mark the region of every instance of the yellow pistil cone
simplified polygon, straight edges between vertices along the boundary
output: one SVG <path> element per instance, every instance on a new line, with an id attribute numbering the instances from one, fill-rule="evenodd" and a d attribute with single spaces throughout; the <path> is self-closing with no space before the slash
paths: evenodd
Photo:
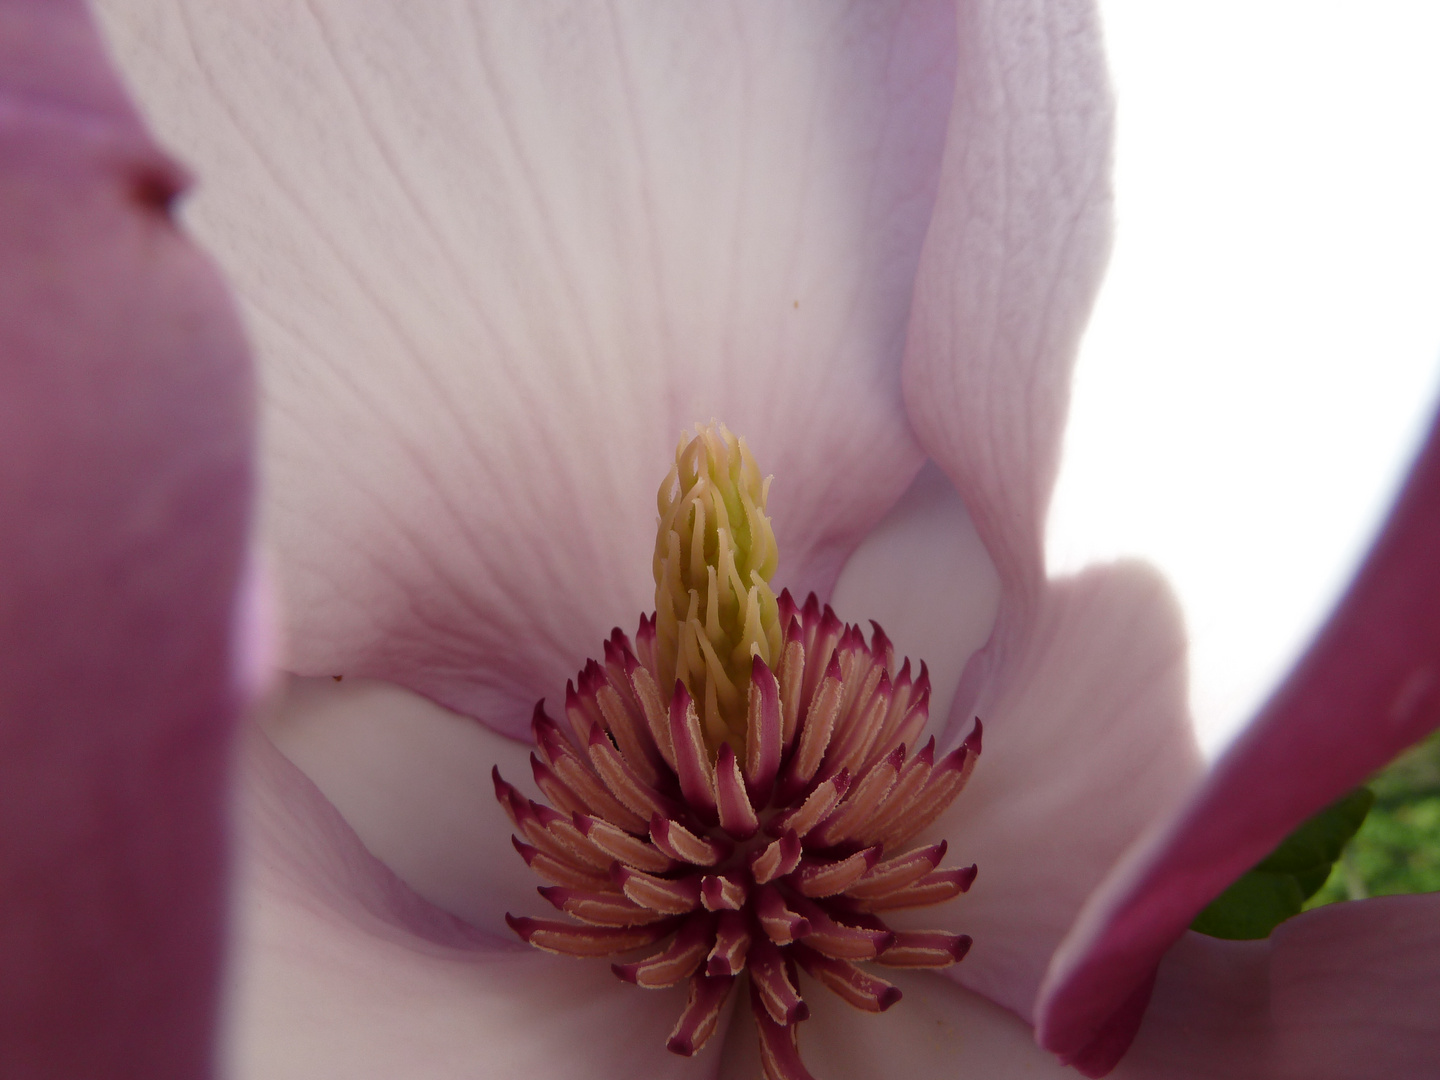
<path id="1" fill-rule="evenodd" d="M 658 494 L 659 520 L 653 566 L 656 589 L 656 665 L 666 694 L 679 678 L 695 700 L 712 759 L 723 742 L 743 756 L 752 657 L 756 655 L 773 667 L 778 661 L 783 644 L 776 596 L 768 583 L 777 566 L 778 553 L 771 524 L 764 512 L 770 479 L 761 474 L 744 440 L 732 434 L 724 425 L 714 422 L 699 428 L 693 439 L 682 436 L 673 465 Z"/>

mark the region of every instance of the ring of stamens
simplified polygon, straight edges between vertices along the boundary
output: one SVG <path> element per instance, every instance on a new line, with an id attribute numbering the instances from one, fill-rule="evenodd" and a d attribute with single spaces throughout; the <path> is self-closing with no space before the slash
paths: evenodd
<path id="1" fill-rule="evenodd" d="M 809 1076 L 798 1054 L 797 1027 L 808 1016 L 797 968 L 860 1010 L 880 1013 L 900 999 L 900 990 L 858 963 L 897 968 L 940 968 L 961 960 L 971 938 L 943 931 L 892 930 L 884 913 L 940 903 L 968 890 L 977 868 L 939 868 L 947 844 L 906 847 L 951 804 L 969 777 L 981 749 L 980 721 L 960 746 L 937 761 L 934 738 L 912 752 L 928 718 L 929 674 L 895 666 L 894 649 L 877 624 L 869 641 L 811 595 L 802 609 L 784 591 L 776 602 L 783 643 L 773 668 L 753 649 L 742 735 L 713 747 L 684 682 L 662 694 L 654 615 L 642 619 L 633 645 L 618 628 L 567 690 L 563 724 L 535 708 L 532 774 L 549 805 L 529 800 L 494 772 L 496 795 L 516 828 L 514 844 L 529 866 L 552 884 L 538 891 L 570 921 L 506 916 L 515 933 L 535 947 L 574 957 L 619 957 L 611 967 L 620 978 L 650 989 L 688 982 L 688 1000 L 667 1044 L 676 1054 L 691 1055 L 706 1044 L 742 974 L 746 974 L 767 1080 L 804 1080 Z"/>

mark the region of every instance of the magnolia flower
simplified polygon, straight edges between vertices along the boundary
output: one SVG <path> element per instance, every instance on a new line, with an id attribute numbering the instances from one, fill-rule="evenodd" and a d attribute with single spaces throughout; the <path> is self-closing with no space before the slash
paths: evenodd
<path id="1" fill-rule="evenodd" d="M 817 995 L 800 1047 L 818 1077 L 1067 1074 L 1049 1050 L 1093 1073 L 1139 1076 L 1408 1076 L 1434 1067 L 1437 1006 L 1434 898 L 1388 898 L 1308 913 L 1260 943 L 1213 942 L 1184 932 L 1192 914 L 1306 816 L 1435 724 L 1440 626 L 1431 553 L 1440 541 L 1440 447 L 1432 440 L 1370 561 L 1308 657 L 1229 756 L 1205 775 L 1186 727 L 1180 617 L 1154 573 L 1130 564 L 1047 581 L 1040 543 L 1071 358 L 1106 250 L 1108 105 L 1093 16 L 1083 5 L 981 3 L 774 9 L 393 9 L 381 4 L 223 9 L 119 2 L 103 9 L 110 42 L 151 123 L 206 181 L 189 219 L 241 295 L 261 370 L 266 446 L 263 516 L 284 603 L 284 666 L 298 674 L 270 730 L 319 780 L 318 788 L 254 728 L 241 736 L 242 843 L 227 1048 L 239 1076 L 754 1075 L 753 1039 L 723 1031 L 694 1059 L 664 1050 L 680 1001 L 617 982 L 607 969 L 521 947 L 502 922 L 533 886 L 489 793 L 488 763 L 523 774 L 525 723 L 609 634 L 647 609 L 652 493 L 678 430 L 713 414 L 746 434 L 768 473 L 783 582 L 877 617 L 949 687 L 933 728 L 944 744 L 985 716 L 986 756 L 963 797 L 934 829 L 982 870 L 941 918 L 976 942 L 962 965 L 898 979 L 906 1000 L 880 1017 L 857 1017 Z M 223 769 L 230 722 L 258 680 L 263 620 L 244 563 L 249 446 L 244 353 L 224 292 L 166 213 L 183 182 L 137 121 L 79 4 L 5 6 L 3 163 L 5 400 L 3 499 L 5 756 L 7 988 L 0 1046 L 5 1075 L 203 1075 L 211 1049 L 222 919 Z M 438 837 L 391 830 L 331 756 L 383 725 L 445 749 L 403 780 L 409 804 L 474 810 Z"/>

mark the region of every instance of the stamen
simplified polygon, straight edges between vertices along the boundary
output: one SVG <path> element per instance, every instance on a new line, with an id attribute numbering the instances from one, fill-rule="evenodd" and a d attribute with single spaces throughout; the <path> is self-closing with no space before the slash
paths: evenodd
<path id="1" fill-rule="evenodd" d="M 598 891 L 615 888 L 608 877 L 595 876 L 577 869 L 571 864 L 539 851 L 534 847 L 524 843 L 512 835 L 512 843 L 530 869 L 534 870 L 539 876 L 553 883 L 583 890 Z"/>
<path id="2" fill-rule="evenodd" d="M 735 840 L 746 840 L 758 832 L 760 823 L 749 800 L 736 758 L 728 743 L 721 745 L 715 769 L 716 795 L 720 827 Z"/>
<path id="3" fill-rule="evenodd" d="M 804 896 L 814 898 L 831 896 L 846 890 L 868 872 L 878 861 L 881 849 L 877 846 L 865 849 L 839 861 L 811 859 L 802 859 L 797 868 L 789 877 L 789 881 Z"/>
<path id="4" fill-rule="evenodd" d="M 796 809 L 782 813 L 772 820 L 767 831 L 784 830 L 793 832 L 801 838 L 806 837 L 814 827 L 827 818 L 843 799 L 850 787 L 850 774 L 843 770 L 837 774 L 816 786 L 802 804 Z"/>
<path id="5" fill-rule="evenodd" d="M 770 1017 L 778 1024 L 791 1025 L 809 1018 L 809 1008 L 799 995 L 793 978 L 788 972 L 784 954 L 771 941 L 760 939 L 752 943 L 749 964 L 752 979 L 761 1001 Z"/>
<path id="6" fill-rule="evenodd" d="M 538 892 L 560 910 L 584 922 L 597 926 L 626 927 L 648 925 L 663 917 L 654 910 L 640 906 L 616 893 L 582 891 L 560 886 L 540 887 Z"/>
<path id="7" fill-rule="evenodd" d="M 580 833 L 603 853 L 633 868 L 661 875 L 675 866 L 675 859 L 655 847 L 600 819 L 577 813 L 573 820 Z"/>
<path id="8" fill-rule="evenodd" d="M 851 898 L 865 899 L 883 896 L 896 891 L 927 875 L 940 862 L 948 848 L 948 842 L 943 841 L 922 849 L 917 849 L 877 865 L 846 891 Z"/>
<path id="9" fill-rule="evenodd" d="M 692 875 L 676 880 L 662 878 L 647 874 L 616 863 L 612 869 L 612 876 L 625 894 L 636 903 L 659 912 L 670 914 L 685 914 L 700 906 L 700 875 Z"/>
<path id="10" fill-rule="evenodd" d="M 752 979 L 751 986 L 752 1009 L 758 1028 L 762 1067 L 766 1080 L 816 1080 L 805 1067 L 800 1057 L 797 1042 L 797 1023 L 778 1024 L 771 1017 L 756 983 Z"/>
<path id="11" fill-rule="evenodd" d="M 776 888 L 767 885 L 761 887 L 756 896 L 755 910 L 762 928 L 770 939 L 778 945 L 785 945 L 804 937 L 812 931 L 808 920 L 788 908 L 782 895 Z"/>
<path id="12" fill-rule="evenodd" d="M 971 936 L 938 931 L 897 931 L 894 942 L 875 961 L 885 966 L 905 968 L 943 968 L 958 962 L 967 954 L 972 942 Z"/>
<path id="13" fill-rule="evenodd" d="M 697 836 L 672 819 L 657 816 L 651 819 L 650 835 L 657 848 L 676 860 L 698 866 L 713 866 L 728 856 L 734 846 L 724 839 Z"/>
<path id="14" fill-rule="evenodd" d="M 605 785 L 616 798 L 643 821 L 655 815 L 674 816 L 678 809 L 674 803 L 657 792 L 637 776 L 626 760 L 603 732 L 596 728 L 591 731 L 589 743 L 587 748 L 591 763 Z"/>
<path id="15" fill-rule="evenodd" d="M 848 794 L 838 808 L 815 831 L 814 841 L 821 846 L 834 846 L 848 839 L 857 839 L 865 822 L 874 816 L 878 808 L 894 786 L 905 757 L 905 747 L 900 746 L 882 761 L 871 767 Z"/>
<path id="16" fill-rule="evenodd" d="M 936 871 L 913 883 L 882 896 L 856 901 L 855 910 L 863 912 L 876 912 L 929 906 L 946 901 L 968 890 L 976 877 L 977 867 L 973 864 L 969 867 Z"/>
<path id="17" fill-rule="evenodd" d="M 692 975 L 704 961 L 711 948 L 714 932 L 714 918 L 704 913 L 697 913 L 689 917 L 666 948 L 645 960 L 627 964 L 612 964 L 612 971 L 621 979 L 649 989 L 662 988 L 675 985 Z"/>
<path id="18" fill-rule="evenodd" d="M 754 805 L 762 807 L 768 804 L 779 765 L 782 746 L 782 723 L 779 685 L 772 672 L 757 655 L 753 660 L 749 703 L 747 715 L 745 779 L 748 794 Z"/>
<path id="19" fill-rule="evenodd" d="M 820 981 L 854 1007 L 869 1012 L 883 1012 L 899 1001 L 903 995 L 899 989 L 884 980 L 868 974 L 848 961 L 825 956 L 799 943 L 791 950 L 796 960 L 807 973 Z"/>
<path id="20" fill-rule="evenodd" d="M 659 499 L 661 518 L 655 549 L 656 615 L 642 617 L 633 642 L 617 628 L 566 689 L 564 728 L 535 706 L 532 772 L 549 805 L 531 801 L 494 771 L 495 796 L 516 829 L 514 847 L 544 881 L 540 894 L 574 922 L 506 916 L 517 935 L 534 946 L 573 957 L 622 957 L 611 965 L 618 978 L 648 989 L 688 983 L 688 1001 L 667 1044 L 676 1054 L 693 1055 L 711 1037 L 738 977 L 746 971 L 767 1080 L 808 1080 L 797 1044 L 798 1025 L 811 1014 L 797 980 L 797 966 L 858 1010 L 881 1012 L 901 999 L 898 988 L 856 965 L 867 961 L 894 968 L 941 968 L 965 957 L 971 938 L 943 931 L 893 931 L 879 913 L 946 901 L 970 888 L 976 867 L 942 868 L 947 842 L 906 850 L 906 844 L 939 818 L 963 788 L 980 753 L 981 727 L 937 762 L 934 738 L 910 755 L 928 720 L 929 678 L 923 662 L 914 678 L 908 658 L 896 670 L 893 644 L 875 623 L 869 640 L 811 594 L 802 607 L 767 584 L 778 559 L 764 505 L 768 490 L 742 441 L 714 426 L 682 446 Z M 653 947 L 642 959 L 622 955 Z"/>
<path id="21" fill-rule="evenodd" d="M 744 907 L 749 891 L 745 877 L 738 872 L 733 871 L 722 875 L 706 875 L 702 878 L 701 889 L 702 903 L 708 910 L 715 911 L 727 910 L 738 911 Z"/>
<path id="22" fill-rule="evenodd" d="M 689 996 L 685 1009 L 666 1044 L 671 1052 L 688 1057 L 701 1049 L 715 1031 L 720 1013 L 735 983 L 734 976 L 713 977 L 703 974 L 696 974 L 691 977 Z"/>
<path id="23" fill-rule="evenodd" d="M 546 951 L 577 957 L 607 957 L 658 942 L 675 930 L 675 920 L 663 920 L 644 926 L 625 928 L 609 928 L 506 915 L 506 921 L 513 931 L 529 944 Z"/>
<path id="24" fill-rule="evenodd" d="M 630 832 L 643 832 L 645 820 L 614 796 L 562 735 L 538 705 L 533 723 L 540 752 L 555 777 L 579 800 L 584 811 L 603 818 Z"/>
<path id="25" fill-rule="evenodd" d="M 710 768 L 694 705 L 683 684 L 677 683 L 670 710 L 670 729 L 680 787 L 689 806 L 700 814 L 707 824 L 714 824 L 718 819 L 713 783 L 713 773 Z"/>
<path id="26" fill-rule="evenodd" d="M 718 917 L 714 944 L 707 959 L 706 974 L 713 976 L 738 974 L 745 969 L 746 959 L 751 943 L 751 934 L 746 920 L 738 911 L 721 911 Z"/>
<path id="27" fill-rule="evenodd" d="M 792 831 L 787 831 L 781 838 L 771 843 L 757 856 L 753 858 L 750 867 L 752 876 L 756 883 L 762 885 L 792 872 L 798 865 L 803 852 L 803 847 L 799 837 Z"/>
<path id="28" fill-rule="evenodd" d="M 831 738 L 839 714 L 844 690 L 842 673 L 838 661 L 832 656 L 824 677 L 801 725 L 797 747 L 789 769 L 781 786 L 781 800 L 787 801 L 804 788 L 815 775 Z"/>
<path id="29" fill-rule="evenodd" d="M 810 922 L 811 930 L 804 940 L 807 945 L 827 956 L 838 959 L 865 960 L 872 959 L 885 951 L 894 941 L 893 931 L 871 929 L 843 924 L 831 918 L 824 908 L 804 897 L 796 896 L 789 901 L 795 910 Z"/>

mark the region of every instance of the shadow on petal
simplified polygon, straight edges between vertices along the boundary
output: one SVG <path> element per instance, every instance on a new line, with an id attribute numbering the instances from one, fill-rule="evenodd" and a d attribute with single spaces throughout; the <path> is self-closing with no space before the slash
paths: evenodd
<path id="1" fill-rule="evenodd" d="M 1184 670 L 1184 638 L 1179 609 L 1165 582 L 1145 564 L 1124 561 L 1051 582 L 1041 595 L 1031 633 L 1006 663 L 1004 692 L 985 715 L 984 751 L 968 786 L 948 812 L 919 839 L 924 842 L 948 839 L 952 863 L 978 863 L 978 877 L 969 894 L 949 904 L 896 918 L 897 924 L 918 927 L 923 924 L 973 935 L 974 946 L 964 962 L 950 971 L 957 980 L 1027 1017 L 1052 952 L 1070 929 L 1088 896 L 1132 844 L 1198 784 L 1204 768 L 1188 719 Z M 953 727 L 968 727 L 958 715 Z"/>
<path id="2" fill-rule="evenodd" d="M 665 1050 L 665 1040 L 684 1002 L 681 991 L 639 991 L 616 980 L 606 965 L 551 956 L 469 926 L 422 900 L 368 853 L 323 795 L 256 730 L 249 731 L 244 749 L 238 939 L 226 1055 L 230 1075 L 238 1080 L 308 1080 L 321 1075 L 388 1080 L 401 1076 L 536 1077 L 595 1080 L 634 1075 L 693 1080 L 712 1075 L 719 1057 L 680 1059 Z"/>

